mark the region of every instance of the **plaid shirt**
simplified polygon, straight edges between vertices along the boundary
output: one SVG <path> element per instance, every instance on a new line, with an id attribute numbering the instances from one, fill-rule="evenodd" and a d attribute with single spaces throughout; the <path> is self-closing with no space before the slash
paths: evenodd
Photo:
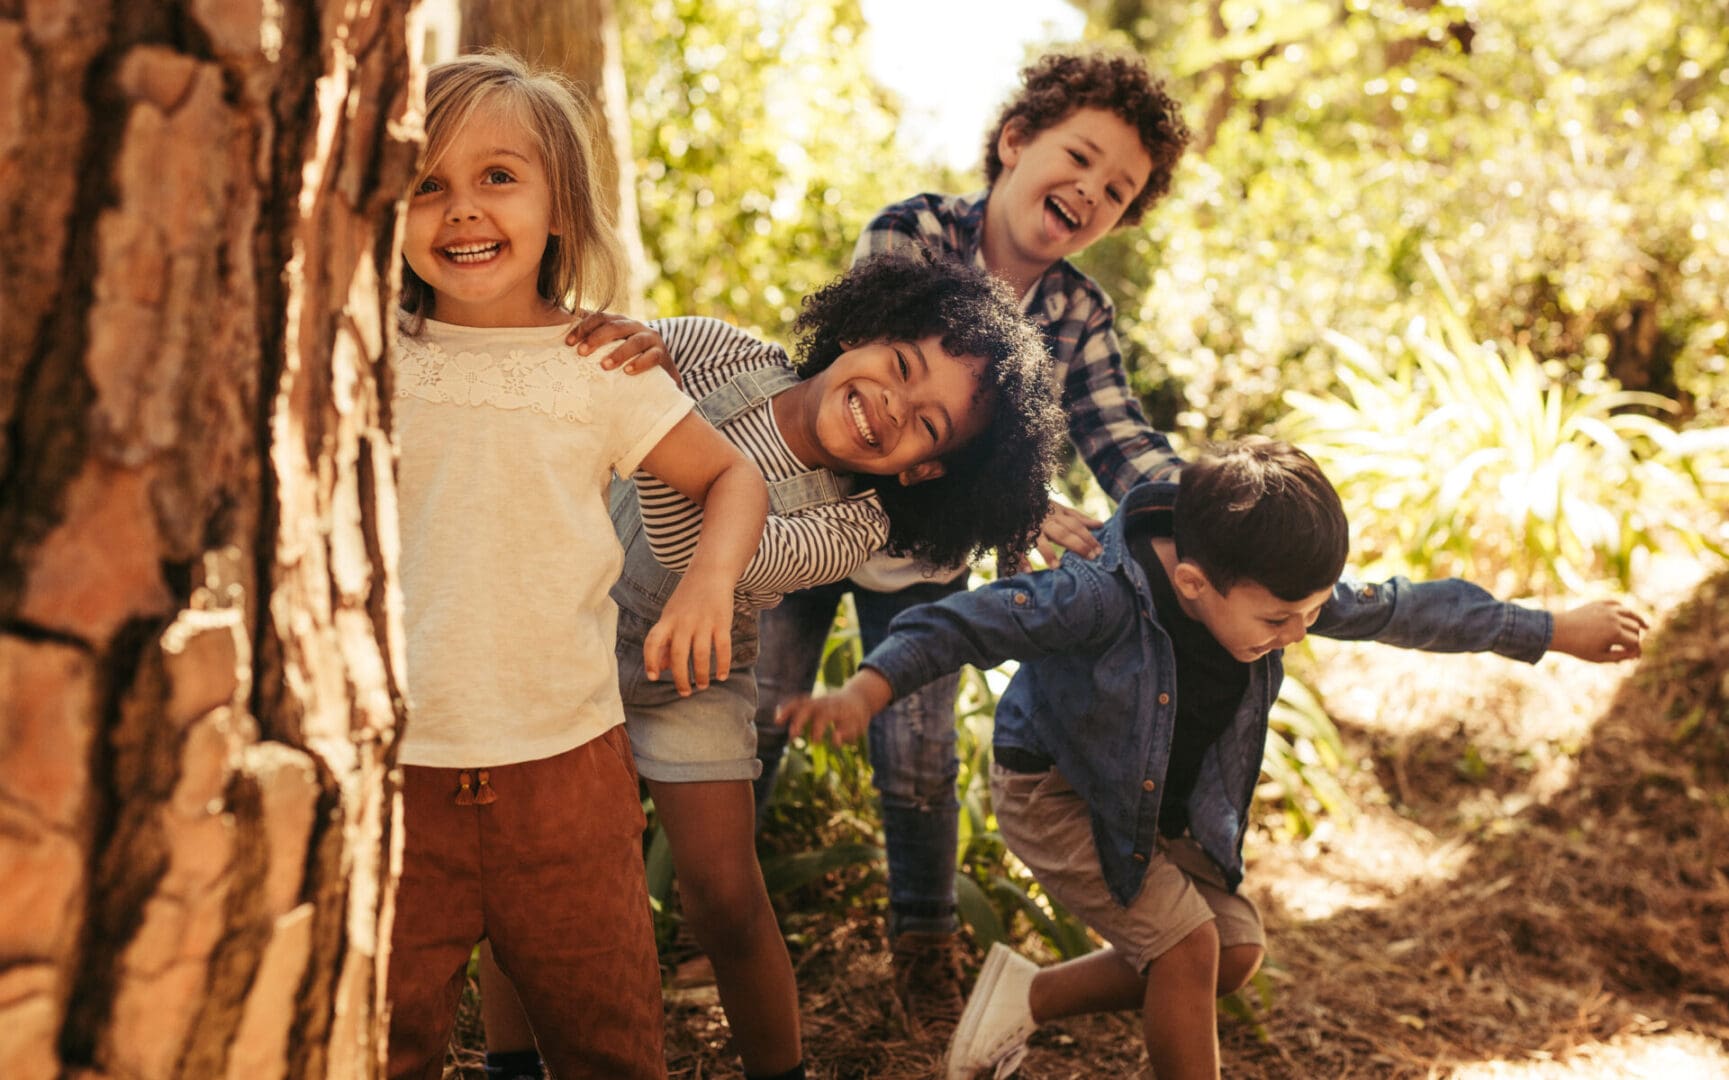
<path id="1" fill-rule="evenodd" d="M 1062 404 L 1068 416 L 1070 438 L 1106 492 L 1117 501 L 1142 481 L 1165 479 L 1182 463 L 1165 436 L 1152 429 L 1129 386 L 1114 328 L 1114 306 L 1099 285 L 1064 259 L 1053 263 L 1023 298 L 1023 309 L 1043 333 L 1062 382 Z M 988 191 L 966 196 L 919 195 L 886 208 L 871 221 L 855 246 L 854 261 L 870 255 L 926 245 L 986 269 L 980 247 Z"/>

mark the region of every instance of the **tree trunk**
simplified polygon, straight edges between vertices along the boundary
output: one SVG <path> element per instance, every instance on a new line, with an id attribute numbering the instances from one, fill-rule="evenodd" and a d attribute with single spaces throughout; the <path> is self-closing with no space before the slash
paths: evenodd
<path id="1" fill-rule="evenodd" d="M 368 1078 L 382 1073 L 383 967 L 390 915 L 393 794 L 386 777 L 399 718 L 400 637 L 388 590 L 395 548 L 388 372 L 382 362 L 396 272 L 394 205 L 413 167 L 407 114 L 411 70 L 401 4 L 224 4 L 206 0 L 0 0 L 0 423 L 0 879 L 0 1077 Z"/>
<path id="2" fill-rule="evenodd" d="M 533 63 L 561 71 L 592 96 L 604 129 L 597 142 L 604 157 L 598 171 L 604 182 L 606 204 L 612 209 L 627 262 L 626 295 L 613 301 L 613 309 L 644 318 L 646 293 L 650 278 L 635 195 L 636 175 L 618 26 L 613 0 L 564 0 L 558 4 L 536 0 L 461 0 L 461 38 L 464 51 L 490 47 L 505 47 Z"/>

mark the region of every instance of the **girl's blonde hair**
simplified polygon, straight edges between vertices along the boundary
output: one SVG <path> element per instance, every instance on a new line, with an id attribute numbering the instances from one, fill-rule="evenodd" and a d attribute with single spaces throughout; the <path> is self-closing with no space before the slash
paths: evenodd
<path id="1" fill-rule="evenodd" d="M 533 68 L 509 52 L 489 51 L 443 61 L 427 73 L 425 126 L 429 140 L 415 187 L 435 168 L 454 136 L 482 106 L 495 104 L 518 118 L 531 136 L 549 180 L 552 224 L 559 232 L 549 236 L 537 283 L 540 296 L 566 309 L 582 305 L 598 309 L 610 305 L 622 281 L 624 260 L 610 206 L 600 196 L 602 180 L 595 152 L 595 110 L 584 93 L 568 79 L 553 71 Z M 433 313 L 433 291 L 408 265 L 405 257 L 400 305 L 416 322 Z"/>

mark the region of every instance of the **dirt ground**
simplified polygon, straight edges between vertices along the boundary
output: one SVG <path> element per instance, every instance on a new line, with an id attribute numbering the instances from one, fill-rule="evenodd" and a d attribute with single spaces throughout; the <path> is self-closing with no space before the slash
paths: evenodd
<path id="1" fill-rule="evenodd" d="M 1552 1078 L 1729 1078 L 1729 608 L 1729 573 L 1649 602 L 1661 615 L 1640 662 L 1610 667 L 1551 657 L 1534 668 L 1491 657 L 1418 655 L 1382 647 L 1316 642 L 1309 679 L 1340 726 L 1356 769 L 1346 780 L 1357 810 L 1300 843 L 1251 836 L 1246 891 L 1263 909 L 1271 941 L 1268 969 L 1248 1019 L 1220 1014 L 1224 1075 L 1248 1078 L 1452 1077 L 1467 1080 L 1548 1080 Z M 805 919 L 794 944 L 812 1077 L 899 1080 L 940 1076 L 942 1041 L 909 1038 L 893 1006 L 886 946 L 874 915 Z M 1053 1024 L 1038 1033 L 1020 1075 L 1031 1080 L 1149 1075 L 1134 1018 L 1124 1015 Z M 740 1076 L 711 985 L 669 990 L 668 1058 L 672 1076 L 686 1080 Z M 478 1078 L 472 1050 L 463 1047 L 449 1076 Z"/>

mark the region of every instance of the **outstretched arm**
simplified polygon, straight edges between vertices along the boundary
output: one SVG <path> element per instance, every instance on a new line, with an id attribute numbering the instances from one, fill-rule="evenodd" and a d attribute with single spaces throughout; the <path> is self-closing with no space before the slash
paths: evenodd
<path id="1" fill-rule="evenodd" d="M 767 488 L 759 468 L 694 412 L 684 417 L 643 460 L 642 467 L 705 509 L 704 522 L 688 568 L 644 642 L 645 671 L 650 679 L 658 679 L 662 670 L 669 670 L 680 695 L 690 694 L 693 680 L 696 690 L 708 687 L 712 650 L 715 677 L 725 680 L 730 671 L 730 634 L 735 586 L 759 545 L 768 508 Z"/>
<path id="2" fill-rule="evenodd" d="M 865 731 L 872 716 L 886 708 L 894 699 L 893 691 L 887 679 L 873 668 L 863 667 L 847 680 L 842 688 L 821 697 L 798 695 L 782 703 L 776 710 L 776 722 L 788 727 L 790 735 L 805 735 L 816 740 L 831 732 L 835 742 L 844 743 L 853 741 Z"/>
<path id="3" fill-rule="evenodd" d="M 606 345 L 617 342 L 616 348 L 600 359 L 601 367 L 607 371 L 622 366 L 626 374 L 638 374 L 660 367 L 670 375 L 676 384 L 682 385 L 679 373 L 660 334 L 650 327 L 625 315 L 602 311 L 590 313 L 566 335 L 565 344 L 575 346 L 579 355 L 588 356 Z"/>
<path id="4" fill-rule="evenodd" d="M 1649 627 L 1646 619 L 1618 601 L 1610 600 L 1590 603 L 1555 615 L 1550 651 L 1565 653 L 1592 662 L 1613 662 L 1640 657 L 1642 633 Z"/>
<path id="5" fill-rule="evenodd" d="M 896 699 L 968 664 L 984 670 L 1010 659 L 1026 662 L 1063 654 L 1092 652 L 1117 638 L 1125 624 L 1139 617 L 1133 590 L 1118 587 L 1111 574 L 1079 561 L 1048 571 L 1002 579 L 978 589 L 907 609 L 892 621 L 887 637 L 865 657 L 860 670 L 840 691 L 818 698 L 793 699 L 777 717 L 796 732 L 819 736 L 829 731 L 842 741 L 857 737 L 874 715 Z"/>

